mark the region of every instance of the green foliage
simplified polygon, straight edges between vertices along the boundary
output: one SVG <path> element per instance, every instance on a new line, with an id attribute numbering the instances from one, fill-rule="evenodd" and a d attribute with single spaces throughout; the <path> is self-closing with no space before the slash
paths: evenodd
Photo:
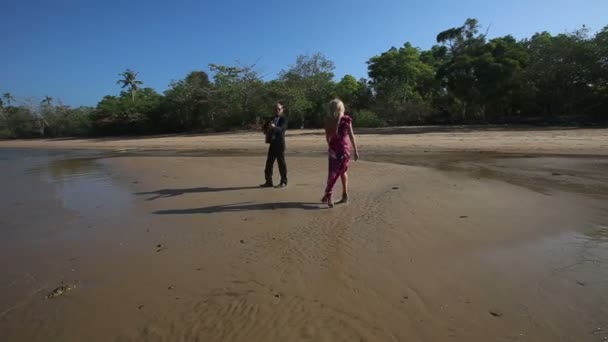
<path id="1" fill-rule="evenodd" d="M 348 111 L 354 111 L 358 104 L 358 96 L 361 94 L 363 85 L 352 75 L 345 75 L 336 86 L 336 93 L 339 98 L 344 102 Z"/>
<path id="2" fill-rule="evenodd" d="M 270 104 L 265 103 L 264 98 L 266 90 L 263 82 L 253 66 L 227 66 L 210 64 L 210 69 L 214 75 L 213 94 L 210 98 L 210 118 L 209 127 L 216 129 L 226 129 L 234 127 L 244 127 L 248 124 L 254 122 L 262 113 L 270 108 Z"/>
<path id="3" fill-rule="evenodd" d="M 93 128 L 94 108 L 86 107 L 72 108 L 62 105 L 61 105 L 44 110 L 42 116 L 45 129 L 45 135 L 57 137 L 66 136 L 85 136 L 91 134 Z"/>
<path id="4" fill-rule="evenodd" d="M 367 110 L 363 110 L 353 115 L 353 122 L 356 127 L 374 128 L 381 127 L 385 126 L 385 122 L 375 113 L 371 111 Z"/>
<path id="5" fill-rule="evenodd" d="M 213 90 L 212 85 L 207 74 L 202 71 L 194 71 L 187 75 L 186 79 L 172 82 L 169 89 L 165 93 L 162 109 L 158 117 L 153 120 L 156 127 L 156 131 L 163 131 L 176 132 L 200 129 L 204 127 L 208 127 L 212 125 L 212 121 L 210 115 L 210 97 Z"/>
<path id="6" fill-rule="evenodd" d="M 593 113 L 593 119 L 597 121 L 608 121 L 608 26 L 605 26 L 595 37 L 591 43 L 591 51 L 593 60 L 597 62 L 593 66 L 593 71 L 591 77 L 591 82 L 589 86 L 589 90 L 591 94 L 589 102 L 593 104 L 587 109 Z"/>
<path id="7" fill-rule="evenodd" d="M 421 112 L 411 113 L 406 109 L 417 107 L 418 104 L 431 99 L 436 89 L 432 88 L 438 84 L 434 80 L 435 75 L 432 65 L 425 62 L 419 49 L 413 47 L 410 43 L 406 43 L 401 49 L 392 48 L 378 56 L 372 57 L 368 62 L 368 67 L 371 83 L 376 93 L 376 101 L 381 104 L 379 107 L 388 123 L 394 125 L 405 124 L 412 115 L 422 117 Z"/>
<path id="8" fill-rule="evenodd" d="M 597 53 L 601 48 L 601 32 L 598 36 L 600 40 L 588 38 L 588 29 L 584 28 L 571 33 L 553 36 L 546 32 L 534 35 L 531 39 L 524 42 L 530 57 L 530 64 L 525 73 L 531 85 L 531 93 L 534 104 L 526 112 L 537 111 L 546 117 L 551 116 L 587 114 L 594 114 L 599 110 L 598 91 L 607 83 L 601 78 L 602 60 L 601 52 Z"/>
<path id="9" fill-rule="evenodd" d="M 407 44 L 401 49 L 392 48 L 368 62 L 369 74 L 376 97 L 376 109 L 392 125 L 412 123 L 466 123 L 521 122 L 540 119 L 544 122 L 558 122 L 560 117 L 581 117 L 585 121 L 605 121 L 608 109 L 606 98 L 606 40 L 608 35 L 605 28 L 591 39 L 586 28 L 571 33 L 552 36 L 547 33 L 536 34 L 529 40 L 517 41 L 511 36 L 499 37 L 488 41 L 485 34 L 481 34 L 477 19 L 468 19 L 462 26 L 449 29 L 438 34 L 437 45 L 426 51 L 420 51 Z"/>
<path id="10" fill-rule="evenodd" d="M 292 125 L 296 124 L 300 127 L 310 126 L 321 127 L 326 110 L 327 104 L 331 98 L 336 96 L 336 87 L 333 81 L 333 76 L 334 64 L 321 53 L 311 55 L 301 55 L 297 57 L 296 63 L 286 70 L 281 71 L 278 81 L 274 85 L 274 89 L 281 100 L 286 107 L 287 112 L 290 116 Z"/>
<path id="11" fill-rule="evenodd" d="M 406 43 L 400 48 L 393 47 L 368 60 L 368 79 L 345 75 L 337 83 L 334 79 L 334 64 L 321 53 L 298 56 L 292 66 L 281 71 L 276 79 L 264 81 L 253 66 L 209 64 L 209 73 L 194 70 L 181 80 L 173 81 L 162 96 L 150 88 L 143 88 L 137 72 L 129 69 L 119 74 L 120 95 L 107 95 L 93 108 L 69 108 L 48 95 L 42 100 L 15 106 L 15 97 L 7 91 L 0 96 L 0 137 L 63 136 L 99 134 L 136 134 L 217 130 L 258 127 L 269 117 L 276 102 L 284 104 L 291 127 L 321 127 L 330 99 L 338 97 L 344 101 L 357 126 L 376 127 L 387 125 L 428 124 L 548 122 L 608 123 L 608 25 L 593 36 L 585 26 L 573 32 L 554 35 L 544 32 L 519 41 L 509 35 L 489 39 L 476 19 L 467 19 L 462 25 L 440 32 L 436 38 L 437 44 L 425 51 Z"/>
<path id="12" fill-rule="evenodd" d="M 135 94 L 130 92 L 123 92 L 118 96 L 105 96 L 98 104 L 95 113 L 93 116 L 96 134 L 140 134 L 148 132 L 153 125 L 149 122 L 151 117 L 159 117 L 158 113 L 163 97 L 151 88 L 143 88 Z"/>
<path id="13" fill-rule="evenodd" d="M 29 138 L 37 135 L 38 120 L 30 110 L 24 106 L 16 107 L 10 106 L 1 108 L 0 109 L 0 138 Z"/>

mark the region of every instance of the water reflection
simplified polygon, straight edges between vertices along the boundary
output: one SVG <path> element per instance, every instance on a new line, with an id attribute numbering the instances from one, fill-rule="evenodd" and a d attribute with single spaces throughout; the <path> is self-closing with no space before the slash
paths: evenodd
<path id="1" fill-rule="evenodd" d="M 71 182 L 79 180 L 98 180 L 109 179 L 109 173 L 104 171 L 98 162 L 98 158 L 89 157 L 87 158 L 78 158 L 58 159 L 49 161 L 49 163 L 35 171 L 38 172 L 45 171 L 52 181 L 59 183 Z"/>
<path id="2" fill-rule="evenodd" d="M 69 159 L 57 160 L 49 164 L 48 169 L 48 175 L 59 185 L 62 198 L 65 207 L 91 217 L 104 217 L 117 215 L 127 210 L 130 204 L 130 193 L 120 186 L 116 180 L 112 178 L 109 171 L 98 159 L 90 158 L 83 159 Z"/>
<path id="3" fill-rule="evenodd" d="M 527 273 L 530 277 L 540 278 L 538 285 L 542 291 L 564 291 L 564 286 L 587 286 L 588 291 L 593 286 L 605 293 L 606 279 L 608 279 L 608 226 L 598 225 L 593 225 L 579 231 L 563 231 L 557 234 L 525 242 L 506 248 L 490 248 L 482 252 L 482 260 L 491 264 L 497 269 L 516 270 L 521 274 Z M 566 283 L 558 283 L 558 279 Z"/>
<path id="4" fill-rule="evenodd" d="M 85 151 L 30 151 L 21 152 L 7 151 L 1 151 L 0 155 L 10 158 L 13 164 L 20 164 L 24 170 L 24 176 L 34 177 L 46 183 L 53 184 L 57 192 L 55 197 L 61 201 L 64 208 L 77 212 L 81 217 L 104 218 L 119 215 L 129 209 L 131 201 L 131 194 L 112 174 L 107 166 L 102 162 L 103 158 L 110 157 L 101 153 Z"/>

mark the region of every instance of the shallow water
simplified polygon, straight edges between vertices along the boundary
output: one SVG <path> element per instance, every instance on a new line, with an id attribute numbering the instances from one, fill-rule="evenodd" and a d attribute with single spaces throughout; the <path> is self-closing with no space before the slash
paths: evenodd
<path id="1" fill-rule="evenodd" d="M 23 219 L 27 219 L 31 213 L 41 211 L 53 216 L 53 213 L 43 208 L 52 202 L 53 212 L 59 210 L 64 214 L 68 213 L 84 218 L 93 218 L 117 216 L 125 213 L 130 208 L 132 196 L 130 191 L 113 176 L 109 169 L 99 162 L 100 158 L 109 156 L 106 154 L 89 151 L 57 151 L 0 149 L 0 186 L 5 190 L 0 193 L 0 202 L 9 205 L 3 205 L 1 209 L 4 217 L 23 215 Z M 27 203 L 28 208 L 24 213 L 17 208 Z"/>
<path id="2" fill-rule="evenodd" d="M 47 290 L 63 281 L 76 281 L 70 274 L 73 265 L 66 263 L 78 248 L 95 245 L 96 241 L 108 234 L 103 232 L 117 227 L 116 223 L 124 221 L 132 207 L 133 196 L 127 185 L 120 182 L 99 159 L 108 155 L 95 152 L 16 149 L 0 149 L 0 236 L 0 313 L 6 313 L 21 305 L 21 300 L 27 301 L 39 296 L 38 290 Z M 90 247 L 87 252 L 90 258 L 100 254 L 99 250 Z"/>

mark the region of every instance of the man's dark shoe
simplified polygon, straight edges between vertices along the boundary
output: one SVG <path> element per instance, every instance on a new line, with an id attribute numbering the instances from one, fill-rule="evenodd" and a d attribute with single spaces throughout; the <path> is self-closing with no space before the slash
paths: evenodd
<path id="1" fill-rule="evenodd" d="M 267 182 L 265 183 L 260 185 L 261 188 L 272 188 L 273 186 L 273 184 L 271 183 Z"/>
<path id="2" fill-rule="evenodd" d="M 275 187 L 277 188 L 283 188 L 287 187 L 287 183 L 281 182 L 280 184 Z"/>

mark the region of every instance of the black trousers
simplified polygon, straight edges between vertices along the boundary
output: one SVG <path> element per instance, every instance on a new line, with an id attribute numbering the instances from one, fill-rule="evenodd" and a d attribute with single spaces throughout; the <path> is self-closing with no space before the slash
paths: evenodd
<path id="1" fill-rule="evenodd" d="M 278 166 L 281 178 L 281 183 L 287 184 L 287 167 L 284 154 L 285 152 L 285 143 L 271 143 L 269 147 L 265 170 L 265 179 L 267 183 L 273 183 L 273 172 L 275 160 L 277 161 Z"/>

